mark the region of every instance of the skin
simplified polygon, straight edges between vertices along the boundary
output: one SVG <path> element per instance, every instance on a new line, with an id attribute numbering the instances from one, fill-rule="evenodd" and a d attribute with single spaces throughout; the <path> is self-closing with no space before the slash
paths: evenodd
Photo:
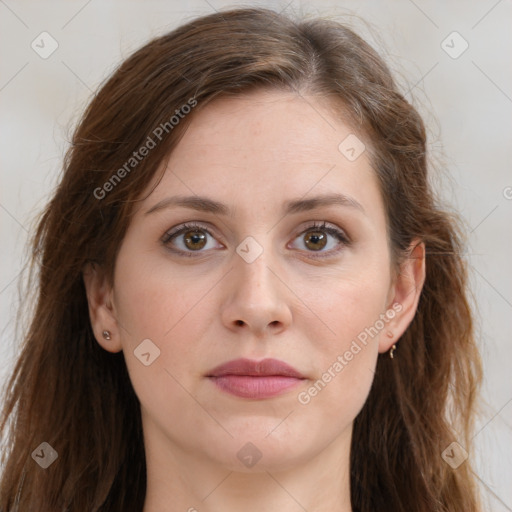
<path id="1" fill-rule="evenodd" d="M 383 202 L 366 150 L 352 163 L 337 148 L 353 130 L 333 115 L 321 98 L 274 91 L 259 91 L 229 99 L 217 99 L 196 114 L 187 132 L 169 158 L 162 182 L 138 207 L 119 251 L 112 289 L 99 268 L 88 268 L 84 273 L 91 320 L 98 344 L 111 353 L 123 350 L 130 377 L 142 408 L 148 482 L 144 512 L 205 511 L 350 511 L 349 458 L 353 421 L 365 403 L 371 386 L 378 354 L 388 351 L 406 329 L 414 316 L 425 275 L 424 246 L 420 244 L 395 277 L 390 259 Z M 211 368 L 240 356 L 259 360 L 270 356 L 285 361 L 307 377 L 299 386 L 277 397 L 257 401 L 236 397 L 219 390 L 205 375 Z M 299 402 L 298 395 L 312 386 L 363 331 L 396 303 L 402 308 L 345 366 L 307 405 Z M 172 195 L 203 195 L 229 206 L 236 214 L 232 217 L 173 206 L 145 214 L 154 204 Z M 334 205 L 282 216 L 283 202 L 333 192 L 343 193 L 361 204 L 365 213 L 353 207 Z M 198 253 L 182 234 L 168 244 L 195 256 L 178 256 L 163 245 L 161 239 L 171 228 L 196 221 L 208 228 L 207 243 Z M 324 221 L 347 232 L 352 243 L 344 245 L 330 234 L 326 246 L 306 244 L 313 231 L 310 226 Z M 133 353 L 143 339 L 151 339 L 161 354 L 147 367 Z M 235 251 L 248 235 L 254 238 L 264 251 L 250 264 Z M 239 450 L 250 441 L 263 456 L 253 467 L 247 467 L 236 457 Z M 104 329 L 111 331 L 110 342 L 101 337 Z"/>

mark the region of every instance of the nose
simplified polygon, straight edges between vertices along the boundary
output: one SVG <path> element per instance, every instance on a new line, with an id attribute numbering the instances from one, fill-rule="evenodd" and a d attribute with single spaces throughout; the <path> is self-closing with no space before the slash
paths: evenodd
<path id="1" fill-rule="evenodd" d="M 255 261 L 248 263 L 235 252 L 234 257 L 234 267 L 227 277 L 229 284 L 226 288 L 227 291 L 222 309 L 222 321 L 227 328 L 235 332 L 247 331 L 260 338 L 270 334 L 277 334 L 288 328 L 292 319 L 292 313 L 290 309 L 290 297 L 292 293 L 285 283 L 283 277 L 266 256 L 266 250 Z"/>

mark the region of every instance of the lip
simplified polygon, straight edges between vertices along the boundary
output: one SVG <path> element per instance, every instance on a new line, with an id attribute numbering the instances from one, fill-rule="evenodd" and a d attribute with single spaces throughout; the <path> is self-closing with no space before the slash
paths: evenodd
<path id="1" fill-rule="evenodd" d="M 217 366 L 206 375 L 220 390 L 242 398 L 263 399 L 280 395 L 301 383 L 306 377 L 293 367 L 280 360 L 269 358 L 259 361 L 241 358 Z"/>

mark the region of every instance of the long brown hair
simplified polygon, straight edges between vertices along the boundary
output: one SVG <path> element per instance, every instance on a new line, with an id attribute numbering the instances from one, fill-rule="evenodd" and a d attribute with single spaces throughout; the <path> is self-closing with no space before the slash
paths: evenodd
<path id="1" fill-rule="evenodd" d="M 374 50 L 348 27 L 327 19 L 295 20 L 270 10 L 250 8 L 229 10 L 198 18 L 148 43 L 123 62 L 92 99 L 74 134 L 60 181 L 34 232 L 28 286 L 37 290 L 34 308 L 13 374 L 7 383 L 0 432 L 8 429 L 0 491 L 0 511 L 107 511 L 142 510 L 145 495 L 146 473 L 140 406 L 131 384 L 122 353 L 112 354 L 102 349 L 92 334 L 82 273 L 88 261 L 104 267 L 112 282 L 115 260 L 135 202 L 179 140 L 194 114 L 220 95 L 237 95 L 259 87 L 330 97 L 333 110 L 367 138 L 386 209 L 390 247 L 397 266 L 413 239 L 418 236 L 426 245 L 426 279 L 415 318 L 401 338 L 395 359 L 380 354 L 371 392 L 354 425 L 351 452 L 351 499 L 354 512 L 390 511 L 469 512 L 480 510 L 478 494 L 471 470 L 471 436 L 475 403 L 481 379 L 481 364 L 474 337 L 463 251 L 463 233 L 459 218 L 441 208 L 431 188 L 426 151 L 426 130 L 418 113 L 401 94 L 389 70 Z M 444 461 L 441 453 L 455 441 L 469 452 L 470 458 L 455 469 Z M 57 461 L 42 471 L 32 454 L 45 441 L 58 453 Z M 155 144 L 143 159 L 130 160 L 150 138 Z M 195 105 L 175 123 L 168 120 L 186 105 Z"/>

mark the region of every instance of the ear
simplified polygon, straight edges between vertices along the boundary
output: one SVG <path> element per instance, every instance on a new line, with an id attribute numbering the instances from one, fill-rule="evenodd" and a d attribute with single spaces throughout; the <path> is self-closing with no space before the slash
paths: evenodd
<path id="1" fill-rule="evenodd" d="M 425 279 L 426 272 L 425 261 L 425 244 L 418 239 L 414 239 L 409 248 L 409 255 L 401 265 L 398 273 L 394 279 L 388 297 L 390 299 L 387 308 L 388 314 L 391 319 L 386 325 L 386 331 L 393 334 L 391 336 L 381 336 L 379 342 L 379 353 L 387 352 L 400 338 L 414 318 Z M 393 312 L 393 317 L 391 318 L 391 312 Z"/>
<path id="2" fill-rule="evenodd" d="M 113 306 L 113 291 L 109 285 L 104 272 L 99 266 L 93 263 L 88 263 L 82 272 L 88 303 L 89 314 L 93 331 L 97 342 L 107 351 L 114 353 L 118 352 L 122 350 L 122 345 L 120 340 L 118 324 L 116 318 L 115 310 Z M 111 339 L 107 341 L 102 334 L 105 330 L 109 331 Z"/>

